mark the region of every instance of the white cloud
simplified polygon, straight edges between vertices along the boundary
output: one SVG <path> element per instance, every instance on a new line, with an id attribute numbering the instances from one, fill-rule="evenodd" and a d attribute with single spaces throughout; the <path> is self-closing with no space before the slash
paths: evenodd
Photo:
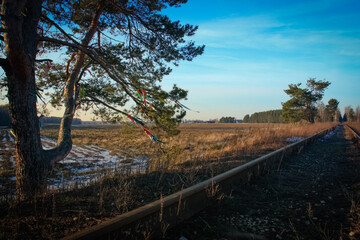
<path id="1" fill-rule="evenodd" d="M 230 18 L 213 20 L 208 22 L 200 23 L 198 31 L 194 38 L 196 42 L 205 44 L 207 48 L 220 49 L 225 49 L 237 51 L 242 50 L 256 50 L 286 52 L 292 52 L 298 54 L 310 54 L 319 53 L 327 55 L 333 51 L 337 54 L 351 53 L 352 48 L 356 52 L 360 52 L 360 40 L 355 35 L 359 34 L 357 29 L 343 31 L 337 30 L 302 28 L 300 24 L 281 22 L 274 17 L 262 15 L 239 18 Z"/>

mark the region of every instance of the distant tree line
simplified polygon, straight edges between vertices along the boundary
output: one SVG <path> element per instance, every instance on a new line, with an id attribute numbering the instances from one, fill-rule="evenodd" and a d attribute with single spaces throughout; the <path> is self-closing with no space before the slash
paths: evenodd
<path id="1" fill-rule="evenodd" d="M 330 122 L 337 121 L 341 122 L 342 121 L 342 117 L 339 108 L 338 110 L 339 101 L 338 101 L 335 99 L 331 99 L 327 102 L 329 103 L 326 105 L 322 102 L 319 102 L 317 106 L 317 109 L 315 109 L 316 117 L 315 116 L 315 121 L 320 122 Z"/>
<path id="2" fill-rule="evenodd" d="M 250 115 L 248 114 L 244 116 L 243 122 L 246 123 L 280 123 L 282 122 L 281 117 L 282 110 L 268 110 L 270 111 L 256 112 Z"/>
<path id="3" fill-rule="evenodd" d="M 235 117 L 222 117 L 221 119 L 220 117 L 219 123 L 236 123 L 237 122 Z"/>
<path id="4" fill-rule="evenodd" d="M 302 121 L 306 121 L 311 123 L 318 122 L 334 122 L 332 121 L 344 122 L 348 121 L 360 123 L 360 107 L 358 106 L 355 110 L 350 106 L 345 107 L 344 111 L 344 115 L 342 115 L 338 107 L 339 105 L 339 101 L 333 98 L 329 100 L 327 106 L 321 101 L 325 91 L 331 83 L 329 81 L 321 80 L 317 80 L 313 78 L 308 79 L 305 87 L 301 87 L 301 83 L 287 85 L 290 88 L 283 90 L 288 96 L 289 94 L 290 99 L 282 104 L 282 110 L 274 110 L 262 112 L 257 112 L 251 115 L 248 114 L 244 116 L 243 122 L 248 123 L 281 123 L 279 122 L 289 123 Z"/>
<path id="5" fill-rule="evenodd" d="M 7 105 L 2 105 L 4 106 L 0 106 L 0 126 L 10 126 L 11 124 L 8 107 Z M 40 117 L 40 119 L 41 123 L 54 124 L 60 124 L 62 118 L 60 117 Z M 74 125 L 78 125 L 82 124 L 82 123 L 81 119 L 77 118 L 74 118 L 72 124 Z"/>
<path id="6" fill-rule="evenodd" d="M 290 96 L 290 100 L 282 104 L 282 120 L 285 122 L 297 122 L 303 120 L 313 123 L 314 122 L 328 122 L 335 121 L 344 122 L 348 121 L 360 123 L 360 109 L 359 105 L 355 110 L 350 106 L 346 106 L 344 110 L 344 114 L 342 117 L 340 110 L 338 109 L 339 101 L 333 98 L 329 100 L 327 106 L 321 101 L 325 90 L 331 83 L 324 80 L 317 81 L 314 77 L 307 80 L 306 87 L 301 87 L 301 83 L 287 85 L 290 87 L 283 91 Z"/>
<path id="7" fill-rule="evenodd" d="M 52 124 L 59 124 L 61 123 L 61 119 L 63 118 L 60 117 L 41 117 L 40 121 L 43 123 Z M 74 118 L 72 124 L 74 125 L 78 125 L 82 124 L 82 123 L 81 119 L 77 118 Z"/>
<path id="8" fill-rule="evenodd" d="M 360 123 L 360 106 L 357 106 L 355 110 L 350 106 L 346 106 L 344 112 L 343 119 L 341 119 L 345 122 L 347 121 Z"/>
<path id="9" fill-rule="evenodd" d="M 296 122 L 304 120 L 314 124 L 317 114 L 317 109 L 315 104 L 321 100 L 324 94 L 325 89 L 332 83 L 322 80 L 317 81 L 314 77 L 307 80 L 306 87 L 301 87 L 301 83 L 288 85 L 289 89 L 284 90 L 285 93 L 290 96 L 290 100 L 289 100 L 282 104 L 282 118 L 284 122 Z"/>

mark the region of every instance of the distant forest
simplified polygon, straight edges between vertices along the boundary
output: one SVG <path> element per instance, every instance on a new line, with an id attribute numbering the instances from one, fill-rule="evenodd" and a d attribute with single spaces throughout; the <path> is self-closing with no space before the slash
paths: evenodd
<path id="1" fill-rule="evenodd" d="M 60 117 L 43 117 L 39 120 L 43 123 L 52 124 L 60 124 L 62 118 Z M 82 123 L 81 119 L 75 118 L 74 118 L 72 122 L 73 125 L 78 125 L 82 124 Z"/>
<path id="2" fill-rule="evenodd" d="M 11 122 L 8 109 L 7 106 L 0 106 L 0 126 L 10 126 L 11 124 Z M 62 118 L 60 117 L 41 117 L 40 120 L 41 123 L 52 124 L 60 124 Z M 81 119 L 75 118 L 74 117 L 72 124 L 74 125 L 78 125 L 82 124 L 82 123 Z"/>
<path id="3" fill-rule="evenodd" d="M 243 122 L 246 123 L 281 123 L 281 114 L 282 110 L 272 110 L 268 111 L 260 112 L 255 112 L 255 113 L 250 115 L 248 114 L 244 116 Z"/>

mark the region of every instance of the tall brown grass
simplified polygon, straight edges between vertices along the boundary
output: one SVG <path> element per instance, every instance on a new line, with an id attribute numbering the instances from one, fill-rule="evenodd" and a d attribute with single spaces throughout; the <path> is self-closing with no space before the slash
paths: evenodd
<path id="1" fill-rule="evenodd" d="M 0 220 L 0 237 L 9 236 L 8 238 L 19 239 L 23 236 L 30 236 L 34 239 L 44 238 L 51 239 L 59 239 L 79 229 L 99 223 L 103 219 L 120 214 L 185 188 L 216 175 L 236 165 L 241 164 L 267 152 L 288 144 L 285 138 L 294 137 L 306 137 L 334 125 L 332 123 L 306 125 L 268 124 L 186 124 L 180 126 L 181 133 L 174 137 L 167 137 L 149 126 L 154 134 L 167 144 L 160 144 L 152 141 L 137 127 L 129 125 L 99 129 L 89 128 L 85 129 L 81 128 L 72 130 L 73 143 L 78 146 L 85 145 L 94 145 L 111 150 L 113 154 L 119 154 L 132 157 L 141 156 L 147 156 L 148 162 L 148 168 L 146 174 L 122 174 L 110 175 L 101 179 L 86 187 L 75 187 L 69 190 L 50 191 L 42 196 L 27 203 L 18 204 L 10 198 L 5 202 L 0 202 L 0 209 L 2 213 Z M 208 192 L 214 199 L 219 200 L 223 197 L 215 182 Z M 41 135 L 56 139 L 57 129 L 44 129 Z M 168 226 L 164 225 L 162 230 L 165 235 Z M 26 215 L 25 218 L 20 212 Z"/>
<path id="2" fill-rule="evenodd" d="M 355 130 L 359 135 L 360 131 L 360 123 L 356 122 L 348 122 L 347 124 L 353 128 L 354 130 L 355 128 Z"/>
<path id="3" fill-rule="evenodd" d="M 314 124 L 182 124 L 180 127 L 181 133 L 177 136 L 173 137 L 159 136 L 167 144 L 160 144 L 152 141 L 145 135 L 141 129 L 127 124 L 117 127 L 98 129 L 75 129 L 72 131 L 73 143 L 76 145 L 95 145 L 110 150 L 115 154 L 119 154 L 131 157 L 140 156 L 146 156 L 149 158 L 148 167 L 148 171 L 176 169 L 183 166 L 184 163 L 197 162 L 196 163 L 226 160 L 232 160 L 246 156 L 256 156 L 281 147 L 287 144 L 286 139 L 293 137 L 306 137 L 335 125 L 335 123 L 318 123 Z M 55 139 L 57 131 L 54 129 L 49 130 L 43 130 L 42 134 Z M 161 133 L 154 131 L 154 135 Z"/>

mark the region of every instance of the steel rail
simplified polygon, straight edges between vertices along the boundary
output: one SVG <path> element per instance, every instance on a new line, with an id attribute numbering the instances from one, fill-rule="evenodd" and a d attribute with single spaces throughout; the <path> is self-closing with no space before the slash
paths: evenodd
<path id="1" fill-rule="evenodd" d="M 217 196 L 229 193 L 232 189 L 248 183 L 252 178 L 275 169 L 279 169 L 284 158 L 294 153 L 300 153 L 304 147 L 319 138 L 336 128 L 333 127 L 297 142 L 291 144 L 223 173 L 178 192 L 133 210 L 118 216 L 94 226 L 64 238 L 69 240 L 114 239 L 149 239 L 165 233 L 168 228 L 172 227 L 195 214 L 216 201 Z"/>
<path id="2" fill-rule="evenodd" d="M 356 130 L 347 124 L 345 124 L 343 125 L 347 127 L 347 128 L 354 137 L 355 138 L 360 139 L 360 137 L 357 133 Z"/>

